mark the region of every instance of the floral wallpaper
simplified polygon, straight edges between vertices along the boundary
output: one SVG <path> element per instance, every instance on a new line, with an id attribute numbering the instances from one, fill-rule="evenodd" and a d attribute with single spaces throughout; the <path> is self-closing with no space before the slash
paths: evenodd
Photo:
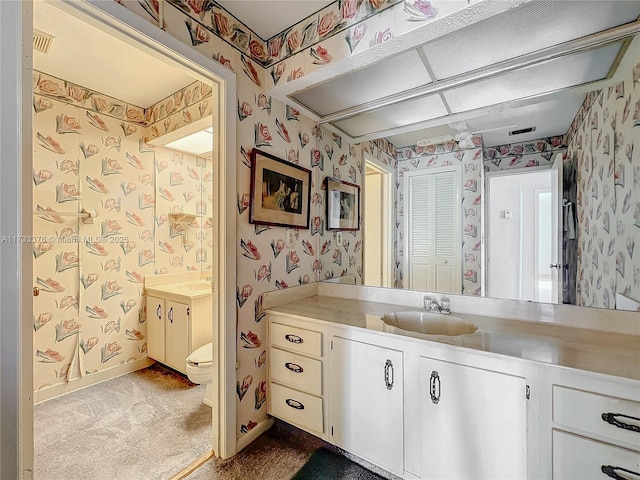
<path id="1" fill-rule="evenodd" d="M 342 245 L 336 245 L 333 231 L 326 231 L 324 178 L 330 176 L 361 185 L 363 172 L 362 147 L 348 143 L 304 116 L 299 111 L 272 98 L 265 90 L 267 71 L 226 41 L 215 35 L 204 35 L 194 41 L 193 30 L 197 23 L 192 15 L 173 5 L 165 4 L 163 26 L 167 32 L 209 58 L 213 58 L 237 74 L 236 132 L 237 136 L 237 265 L 237 358 L 239 365 L 237 372 L 237 436 L 242 436 L 266 418 L 267 372 L 266 326 L 259 296 L 264 292 L 334 277 L 353 274 L 359 279 L 362 272 L 362 232 L 344 232 Z M 285 246 L 286 228 L 249 224 L 251 151 L 254 147 L 312 171 L 310 229 L 294 229 L 294 246 Z M 166 125 L 163 121 L 154 123 L 160 129 Z M 385 148 L 393 152 L 393 147 L 386 142 Z"/>
<path id="2" fill-rule="evenodd" d="M 469 5 L 467 0 L 336 0 L 321 10 L 293 25 L 269 39 L 263 39 L 214 0 L 115 0 L 153 24 L 166 28 L 169 23 L 178 18 L 191 46 L 198 47 L 204 44 L 216 43 L 220 56 L 215 59 L 226 65 L 234 64 L 259 79 L 261 69 L 267 69 L 268 74 L 264 79 L 268 88 L 283 82 L 289 82 L 333 62 L 338 61 L 376 46 L 420 27 L 426 23 L 442 19 L 448 15 Z M 241 64 L 235 62 L 234 58 L 238 53 Z"/>
<path id="3" fill-rule="evenodd" d="M 556 153 L 563 153 L 564 160 L 566 160 L 566 144 L 565 139 L 561 136 L 545 138 L 491 147 L 487 147 L 483 149 L 484 164 L 485 171 L 492 171 L 545 166 L 549 166 L 553 164 Z"/>
<path id="4" fill-rule="evenodd" d="M 576 165 L 577 189 L 577 304 L 586 306 L 614 308 L 616 292 L 640 301 L 640 268 L 635 247 L 640 244 L 640 63 L 637 63 L 620 83 L 607 89 L 589 93 L 568 134 L 568 155 Z"/>
<path id="5" fill-rule="evenodd" d="M 269 88 L 289 82 L 311 73 L 327 65 L 361 53 L 432 22 L 443 20 L 449 14 L 469 6 L 468 1 L 452 0 L 407 0 L 403 1 L 387 0 L 339 0 L 320 11 L 317 15 L 295 25 L 269 40 L 267 49 L 269 54 L 277 54 L 265 66 L 269 74 L 265 79 Z"/>
<path id="6" fill-rule="evenodd" d="M 34 217 L 34 279 L 41 293 L 34 298 L 34 387 L 36 391 L 101 371 L 117 365 L 146 357 L 146 328 L 143 310 L 143 279 L 145 275 L 210 268 L 206 254 L 209 228 L 206 221 L 186 228 L 198 229 L 191 238 L 193 245 L 183 246 L 175 237 L 181 225 L 172 223 L 166 214 L 172 209 L 188 210 L 199 203 L 203 211 L 210 209 L 210 177 L 205 160 L 146 145 L 145 110 L 35 70 L 33 76 L 34 136 L 33 192 L 34 210 L 43 213 Z M 85 223 L 72 215 L 84 209 L 97 213 L 93 223 Z M 73 216 L 57 215 L 60 211 Z"/>
<path id="7" fill-rule="evenodd" d="M 456 142 L 449 142 L 437 145 L 430 145 L 425 147 L 415 146 L 402 148 L 398 154 L 398 161 L 397 236 L 398 267 L 399 271 L 397 287 L 404 288 L 404 274 L 403 270 L 404 254 L 404 229 L 403 225 L 404 209 L 404 176 L 406 172 L 458 164 L 462 164 L 462 203 L 461 207 L 462 231 L 462 294 L 479 296 L 481 292 L 481 201 L 482 195 L 481 186 L 482 164 L 483 156 L 481 136 L 474 136 L 473 141 L 477 148 L 464 150 L 458 148 Z"/>
<path id="8" fill-rule="evenodd" d="M 344 143 L 342 138 L 328 131 L 301 115 L 294 109 L 272 99 L 246 75 L 239 74 L 238 79 L 238 111 L 239 167 L 237 181 L 238 203 L 237 301 L 238 307 L 238 335 L 237 356 L 239 363 L 237 386 L 238 406 L 238 434 L 244 434 L 266 416 L 266 327 L 259 295 L 264 292 L 350 274 L 362 275 L 362 244 L 361 231 L 345 232 L 342 245 L 337 245 L 332 231 L 326 231 L 324 178 L 329 176 L 360 185 L 363 172 L 361 148 Z M 250 155 L 252 148 L 257 148 L 310 170 L 312 174 L 310 229 L 294 229 L 295 241 L 292 247 L 285 246 L 286 228 L 249 224 L 250 182 Z"/>

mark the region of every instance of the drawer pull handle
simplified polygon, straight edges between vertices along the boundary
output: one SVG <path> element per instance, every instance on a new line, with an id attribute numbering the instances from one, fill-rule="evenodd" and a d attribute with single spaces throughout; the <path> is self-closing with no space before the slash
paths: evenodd
<path id="1" fill-rule="evenodd" d="M 304 339 L 296 335 L 291 334 L 287 334 L 286 336 L 285 334 L 285 339 L 290 342 L 296 344 L 302 344 Z"/>
<path id="2" fill-rule="evenodd" d="M 622 414 L 618 413 L 602 413 L 601 418 L 606 422 L 619 428 L 636 432 L 640 433 L 640 426 L 624 422 L 615 417 L 625 418 L 640 422 L 640 418 L 635 417 Z"/>
<path id="3" fill-rule="evenodd" d="M 618 480 L 632 480 L 628 477 L 619 475 L 616 471 L 623 472 L 630 474 L 634 476 L 640 476 L 640 473 L 636 472 L 620 467 L 609 465 L 602 465 L 601 468 L 602 472 L 609 477 Z"/>
<path id="4" fill-rule="evenodd" d="M 299 410 L 303 410 L 305 408 L 303 404 L 300 402 L 296 400 L 292 399 L 286 399 L 285 402 L 289 407 Z"/>
<path id="5" fill-rule="evenodd" d="M 431 400 L 433 404 L 438 404 L 440 399 L 441 391 L 441 384 L 439 375 L 437 371 L 432 371 L 430 378 L 430 388 L 429 386 Z"/>
<path id="6" fill-rule="evenodd" d="M 394 369 L 391 360 L 387 359 L 385 363 L 384 372 L 384 378 L 386 387 L 388 390 L 392 390 L 394 382 Z"/>
<path id="7" fill-rule="evenodd" d="M 289 362 L 286 362 L 285 365 L 286 368 L 291 371 L 299 374 L 304 372 L 304 371 L 303 367 L 297 364 Z"/>

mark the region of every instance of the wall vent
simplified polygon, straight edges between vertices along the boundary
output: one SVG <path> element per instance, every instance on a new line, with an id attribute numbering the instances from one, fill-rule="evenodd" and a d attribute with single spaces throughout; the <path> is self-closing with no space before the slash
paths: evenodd
<path id="1" fill-rule="evenodd" d="M 33 49 L 42 53 L 47 54 L 50 47 L 54 38 L 53 36 L 36 29 L 33 29 Z"/>

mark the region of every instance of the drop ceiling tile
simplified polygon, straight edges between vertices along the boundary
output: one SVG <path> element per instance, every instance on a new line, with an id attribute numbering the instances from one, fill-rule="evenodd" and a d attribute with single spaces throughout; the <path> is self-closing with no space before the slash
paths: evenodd
<path id="1" fill-rule="evenodd" d="M 433 95 L 425 97 L 403 102 L 379 109 L 375 111 L 361 114 L 339 121 L 333 122 L 334 126 L 342 130 L 351 136 L 356 137 L 418 122 L 447 115 L 447 110 L 439 95 Z"/>
<path id="2" fill-rule="evenodd" d="M 411 50 L 400 55 L 396 55 L 363 69 L 345 75 L 293 95 L 294 99 L 319 115 L 323 116 L 375 100 L 419 86 L 431 83 L 431 79 L 424 66 L 416 50 Z"/>
<path id="3" fill-rule="evenodd" d="M 589 82 L 602 79 L 606 77 L 621 47 L 621 42 L 596 49 L 556 59 L 521 69 L 489 79 L 446 91 L 444 96 L 452 111 L 456 113 L 527 97 Z"/>
<path id="4" fill-rule="evenodd" d="M 508 109 L 501 113 L 470 119 L 466 121 L 469 131 L 482 133 L 484 147 L 488 147 L 516 142 L 528 141 L 541 138 L 563 135 L 567 132 L 573 120 L 585 97 L 585 92 L 565 91 L 550 100 L 516 108 Z M 510 130 L 537 127 L 534 132 L 511 136 L 507 135 Z M 509 125 L 516 125 L 518 127 L 504 128 Z"/>
<path id="5" fill-rule="evenodd" d="M 437 79 L 442 79 L 466 72 L 594 33 L 636 20 L 640 15 L 640 1 L 545 1 L 530 2 L 499 15 L 471 25 L 455 32 L 428 43 L 422 47 Z"/>

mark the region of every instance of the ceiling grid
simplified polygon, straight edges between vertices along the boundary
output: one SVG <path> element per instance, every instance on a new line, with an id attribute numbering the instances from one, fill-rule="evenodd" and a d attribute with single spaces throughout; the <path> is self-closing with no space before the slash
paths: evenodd
<path id="1" fill-rule="evenodd" d="M 353 71 L 294 93 L 288 97 L 305 108 L 318 114 L 320 122 L 327 123 L 355 141 L 364 141 L 385 136 L 397 147 L 407 146 L 406 141 L 415 141 L 419 135 L 432 135 L 420 125 L 442 126 L 457 120 L 470 120 L 470 127 L 475 131 L 487 128 L 482 117 L 491 124 L 491 116 L 513 102 L 532 100 L 546 102 L 556 99 L 559 111 L 577 105 L 576 90 L 583 96 L 587 88 L 612 76 L 620 56 L 633 37 L 640 33 L 640 2 L 618 1 L 596 3 L 588 1 L 532 1 L 397 54 L 383 59 L 361 70 Z M 393 63 L 402 57 L 409 62 L 400 68 Z M 428 80 L 420 79 L 417 68 L 423 69 Z M 525 120 L 511 118 L 506 124 L 512 125 Z M 424 132 L 412 136 L 403 134 L 412 130 Z M 390 79 L 385 71 L 394 72 L 396 78 Z M 421 116 L 415 112 L 416 107 L 424 108 Z M 374 92 L 378 95 L 362 95 L 363 91 Z M 568 123 L 561 132 L 548 135 L 562 134 L 569 128 Z M 363 72 L 378 72 L 363 77 Z M 494 123 L 491 130 L 500 130 Z M 399 129 L 402 136 L 394 138 Z M 404 88 L 398 89 L 400 79 Z M 547 131 L 538 129 L 536 135 Z"/>

